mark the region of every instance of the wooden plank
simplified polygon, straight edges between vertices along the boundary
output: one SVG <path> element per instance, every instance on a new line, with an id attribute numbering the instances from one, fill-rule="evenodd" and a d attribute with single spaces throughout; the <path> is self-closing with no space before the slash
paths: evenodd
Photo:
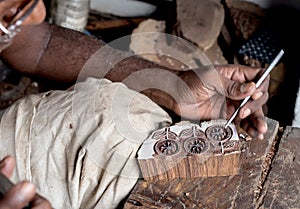
<path id="1" fill-rule="evenodd" d="M 268 132 L 265 136 L 265 140 L 259 140 L 255 139 L 245 142 L 244 146 L 244 150 L 241 154 L 240 174 L 232 176 L 203 177 L 190 179 L 188 178 L 178 178 L 170 180 L 157 180 L 145 181 L 141 179 L 139 180 L 126 202 L 124 206 L 125 209 L 144 208 L 198 208 L 216 208 L 220 209 L 225 208 L 253 208 L 254 202 L 254 192 L 257 188 L 262 175 L 262 167 L 266 160 L 266 156 L 273 152 L 274 145 L 276 144 L 276 136 L 278 128 L 278 122 L 270 119 L 268 119 L 268 124 L 269 128 Z"/>
<path id="2" fill-rule="evenodd" d="M 275 157 L 269 174 L 262 191 L 262 194 L 258 202 L 259 207 L 264 208 L 299 208 L 300 206 L 300 154 L 299 150 L 300 146 L 300 128 L 297 128 L 288 126 L 285 130 L 280 142 L 278 151 Z"/>
<path id="3" fill-rule="evenodd" d="M 123 27 L 130 27 L 134 28 L 140 23 L 146 19 L 144 18 L 127 18 L 129 19 L 122 18 L 124 19 L 119 19 L 101 20 L 89 20 L 88 25 L 87 23 L 86 29 L 90 31 L 105 30 Z"/>
<path id="4" fill-rule="evenodd" d="M 223 5 L 224 5 L 225 10 L 227 18 L 225 22 L 232 34 L 232 39 L 238 39 L 238 42 L 243 42 L 249 38 L 264 22 L 266 17 L 266 11 L 258 5 L 254 3 L 249 1 L 229 0 L 225 0 Z"/>
<path id="5" fill-rule="evenodd" d="M 224 18 L 224 10 L 222 4 L 217 0 L 209 0 L 198 3 L 193 0 L 177 0 L 177 17 L 183 37 L 192 42 L 196 44 L 200 49 L 205 50 L 209 49 L 215 42 L 220 33 L 223 24 Z"/>

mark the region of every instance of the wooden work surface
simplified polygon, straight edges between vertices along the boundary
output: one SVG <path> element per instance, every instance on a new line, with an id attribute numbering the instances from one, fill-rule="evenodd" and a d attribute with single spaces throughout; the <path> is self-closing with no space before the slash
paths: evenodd
<path id="1" fill-rule="evenodd" d="M 261 197 L 262 208 L 294 208 L 292 209 L 300 208 L 300 154 L 299 150 L 300 146 L 300 128 L 290 127 L 286 127 L 282 137 L 279 144 L 279 149 L 274 158 L 270 172 L 265 184 Z"/>
<path id="2" fill-rule="evenodd" d="M 300 204 L 299 198 L 300 184 L 299 176 L 300 170 L 299 165 L 300 155 L 297 151 L 300 144 L 300 130 L 290 128 L 284 132 L 282 141 L 280 136 L 282 132 L 279 131 L 278 122 L 270 119 L 268 119 L 269 132 L 265 135 L 265 140 L 257 140 L 255 139 L 245 142 L 245 148 L 241 156 L 241 165 L 239 174 L 234 176 L 180 179 L 153 181 L 145 181 L 141 178 L 129 196 L 124 206 L 125 209 L 158 208 L 216 208 L 220 209 L 225 208 L 292 208 L 299 208 Z M 279 150 L 275 152 L 280 140 Z"/>

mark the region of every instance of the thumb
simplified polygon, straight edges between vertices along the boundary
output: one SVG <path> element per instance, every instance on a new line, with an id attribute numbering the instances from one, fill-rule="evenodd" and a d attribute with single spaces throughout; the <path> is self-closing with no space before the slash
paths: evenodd
<path id="1" fill-rule="evenodd" d="M 256 88 L 255 84 L 254 82 L 242 83 L 235 81 L 231 81 L 233 80 L 226 79 L 226 81 L 224 81 L 224 90 L 223 94 L 227 97 L 234 100 L 240 100 L 245 98 L 246 97 L 251 95 L 255 92 Z"/>
<path id="2" fill-rule="evenodd" d="M 0 172 L 4 174 L 6 177 L 10 178 L 13 172 L 15 165 L 15 161 L 13 157 L 12 156 L 8 156 L 6 157 L 2 160 L 0 162 Z"/>
<path id="3" fill-rule="evenodd" d="M 27 181 L 23 181 L 13 186 L 8 192 L 4 194 L 3 198 L 0 199 L 0 204 L 1 208 L 15 208 L 13 209 L 19 208 L 23 208 L 31 201 L 34 196 L 36 192 L 35 188 L 33 184 Z"/>

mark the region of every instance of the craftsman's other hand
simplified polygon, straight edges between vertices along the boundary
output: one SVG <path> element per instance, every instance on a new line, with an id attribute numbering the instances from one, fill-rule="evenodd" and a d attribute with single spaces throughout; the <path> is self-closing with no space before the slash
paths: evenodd
<path id="1" fill-rule="evenodd" d="M 268 93 L 269 77 L 266 78 L 262 85 L 258 88 L 255 87 L 255 81 L 262 71 L 262 69 L 239 65 L 218 65 L 203 67 L 195 70 L 185 71 L 180 74 L 181 79 L 184 81 L 177 85 L 178 87 L 178 97 L 174 109 L 175 112 L 183 117 L 191 119 L 209 120 L 218 118 L 229 119 L 230 117 L 245 97 L 252 95 L 250 100 L 241 109 L 234 122 L 239 125 L 249 133 L 253 137 L 261 139 L 263 138 L 263 134 L 267 131 L 267 126 L 265 121 L 265 117 L 263 113 L 262 107 L 266 102 L 268 98 Z"/>
<path id="2" fill-rule="evenodd" d="M 51 206 L 49 202 L 44 198 L 37 194 L 36 195 L 36 190 L 34 185 L 31 183 L 27 181 L 23 181 L 14 185 L 0 200 L 0 209 L 21 209 L 29 205 L 30 202 L 31 209 L 51 209 Z M 14 158 L 10 156 L 5 157 L 0 163 L 0 172 L 4 174 L 8 179 L 12 175 L 15 164 Z"/>

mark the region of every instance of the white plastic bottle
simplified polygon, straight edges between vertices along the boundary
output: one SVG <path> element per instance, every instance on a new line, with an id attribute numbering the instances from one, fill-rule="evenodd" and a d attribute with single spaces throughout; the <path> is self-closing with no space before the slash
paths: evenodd
<path id="1" fill-rule="evenodd" d="M 51 7 L 51 21 L 55 24 L 64 27 L 83 32 L 87 24 L 89 13 L 90 5 L 89 0 L 51 0 L 53 1 Z"/>

